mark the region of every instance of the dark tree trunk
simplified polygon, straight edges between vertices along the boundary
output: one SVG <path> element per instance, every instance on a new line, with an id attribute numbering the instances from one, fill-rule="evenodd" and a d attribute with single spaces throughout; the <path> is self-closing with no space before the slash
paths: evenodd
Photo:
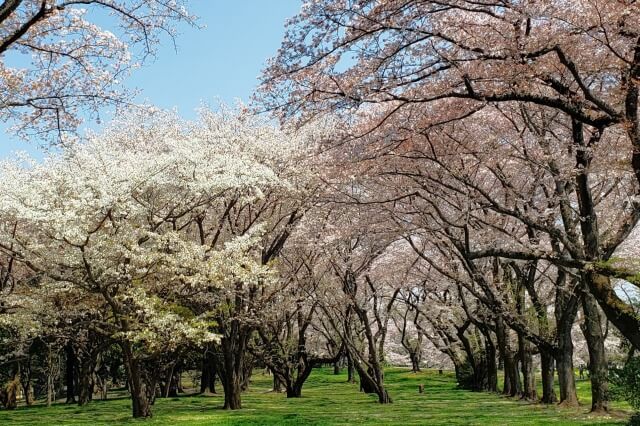
<path id="1" fill-rule="evenodd" d="M 65 353 L 66 357 L 65 368 L 66 401 L 66 403 L 76 403 L 75 392 L 75 373 L 77 364 L 77 360 L 76 356 L 75 351 L 71 342 L 69 341 L 65 346 Z"/>
<path id="2" fill-rule="evenodd" d="M 241 391 L 243 392 L 248 390 L 250 384 L 253 371 L 253 359 L 250 357 L 245 357 L 244 366 L 242 370 L 241 383 Z"/>
<path id="3" fill-rule="evenodd" d="M 19 362 L 14 362 L 11 375 L 12 379 L 6 386 L 4 390 L 7 394 L 3 395 L 3 399 L 4 407 L 8 410 L 13 410 L 17 408 L 17 399 L 20 387 L 21 387 L 20 378 L 20 366 Z"/>
<path id="4" fill-rule="evenodd" d="M 32 380 L 31 357 L 31 354 L 29 353 L 25 362 L 20 370 L 20 381 L 22 388 L 23 395 L 26 406 L 31 406 L 33 402 L 34 397 L 33 393 Z"/>
<path id="5" fill-rule="evenodd" d="M 543 392 L 541 402 L 546 404 L 557 403 L 557 397 L 554 388 L 554 360 L 553 355 L 541 349 L 540 348 L 541 368 L 542 392 Z"/>
<path id="6" fill-rule="evenodd" d="M 151 409 L 151 399 L 156 389 L 148 389 L 144 382 L 142 368 L 138 359 L 134 356 L 132 347 L 130 343 L 126 341 L 121 343 L 124 363 L 127 374 L 129 385 L 129 390 L 132 402 L 132 414 L 134 418 L 144 418 L 152 416 Z"/>
<path id="7" fill-rule="evenodd" d="M 487 383 L 486 390 L 493 392 L 497 392 L 498 388 L 498 384 L 496 354 L 496 348 L 491 338 L 490 332 L 488 328 L 483 327 L 482 332 L 484 336 L 485 342 L 485 354 L 487 375 Z"/>
<path id="8" fill-rule="evenodd" d="M 355 383 L 355 378 L 353 361 L 350 355 L 348 353 L 347 355 L 347 371 L 348 375 L 347 380 L 348 383 Z"/>
<path id="9" fill-rule="evenodd" d="M 274 373 L 273 376 L 273 392 L 279 393 L 282 392 L 282 382 L 278 375 Z"/>
<path id="10" fill-rule="evenodd" d="M 412 372 L 416 373 L 421 371 L 419 355 L 415 352 L 410 352 L 409 354 L 412 366 Z"/>
<path id="11" fill-rule="evenodd" d="M 360 369 L 357 369 L 357 370 L 359 377 L 360 391 L 365 393 L 368 394 L 376 393 L 376 387 L 374 382 L 372 381 L 368 375 L 362 374 L 360 373 Z"/>
<path id="12" fill-rule="evenodd" d="M 555 302 L 556 330 L 557 348 L 554 354 L 558 376 L 558 380 L 560 397 L 560 404 L 568 406 L 576 406 L 579 404 L 576 391 L 575 378 L 573 367 L 573 345 L 571 332 L 577 313 L 578 305 L 580 300 L 576 290 L 576 283 L 574 278 L 568 279 L 566 273 L 561 269 L 559 269 L 556 281 L 556 298 Z"/>
<path id="13" fill-rule="evenodd" d="M 216 392 L 215 385 L 217 373 L 215 358 L 208 348 L 203 354 L 202 363 L 201 379 L 200 388 L 200 393 L 206 393 L 207 391 L 213 394 L 217 393 Z"/>
<path id="14" fill-rule="evenodd" d="M 454 371 L 457 383 L 462 383 L 463 379 L 462 374 L 464 370 L 464 362 L 460 359 L 461 358 L 457 355 L 452 351 L 451 350 L 448 354 L 454 366 Z"/>
<path id="15" fill-rule="evenodd" d="M 378 384 L 372 377 L 377 373 L 370 369 L 369 372 L 365 372 L 361 367 L 355 366 L 356 370 L 358 373 L 360 380 L 360 388 L 364 393 L 371 394 L 376 394 L 378 397 L 378 402 L 382 404 L 387 404 L 392 403 L 392 400 L 383 384 L 382 379 Z"/>
<path id="16" fill-rule="evenodd" d="M 168 397 L 178 397 L 179 386 L 180 372 L 174 367 L 170 373 L 167 378 L 167 383 L 168 387 L 166 395 Z"/>
<path id="17" fill-rule="evenodd" d="M 537 394 L 535 377 L 533 363 L 533 358 L 531 352 L 530 345 L 520 333 L 518 336 L 519 353 L 522 373 L 523 378 L 522 397 L 524 399 L 532 401 L 537 400 Z"/>
<path id="18" fill-rule="evenodd" d="M 353 307 L 364 329 L 364 334 L 367 340 L 369 359 L 366 373 L 363 369 L 363 363 L 359 362 L 354 365 L 361 379 L 361 385 L 365 384 L 374 386 L 375 392 L 378 396 L 379 403 L 386 404 L 393 402 L 390 397 L 384 384 L 383 353 L 381 345 L 377 346 L 376 341 L 366 311 L 356 304 Z M 384 342 L 384 337 L 380 337 L 381 341 Z"/>
<path id="19" fill-rule="evenodd" d="M 245 373 L 245 365 L 247 349 L 247 343 L 250 336 L 250 330 L 246 329 L 238 320 L 232 320 L 230 326 L 225 332 L 220 344 L 222 353 L 221 357 L 217 357 L 218 365 L 218 371 L 224 390 L 224 409 L 234 410 L 242 408 L 241 399 L 242 386 Z"/>
<path id="20" fill-rule="evenodd" d="M 503 355 L 505 368 L 504 373 L 504 378 L 503 393 L 512 397 L 518 395 L 519 391 L 519 375 L 517 365 L 517 360 L 512 352 L 508 349 L 504 356 Z"/>
<path id="21" fill-rule="evenodd" d="M 201 365 L 200 389 L 200 393 L 205 393 L 209 387 L 210 379 L 211 372 L 209 367 L 207 364 L 207 359 L 206 351 L 202 358 Z"/>
<path id="22" fill-rule="evenodd" d="M 560 323 L 558 333 L 558 349 L 555 355 L 558 374 L 558 378 L 560 394 L 560 404 L 567 406 L 578 406 L 578 400 L 576 390 L 573 360 L 573 345 L 571 335 L 571 328 L 572 324 Z"/>
<path id="23" fill-rule="evenodd" d="M 585 291 L 582 303 L 585 320 L 582 330 L 586 340 L 588 348 L 590 361 L 589 368 L 591 385 L 592 403 L 591 412 L 598 413 L 606 413 L 608 410 L 608 369 L 604 344 L 604 337 L 601 324 L 601 318 L 596 299 L 589 292 Z"/>
<path id="24" fill-rule="evenodd" d="M 94 386 L 93 379 L 95 364 L 94 355 L 85 353 L 78 361 L 79 366 L 78 385 L 78 404 L 81 406 L 85 405 L 92 399 Z"/>
<path id="25" fill-rule="evenodd" d="M 386 388 L 383 388 L 381 392 L 378 395 L 378 402 L 381 404 L 388 404 L 392 403 L 392 400 L 387 391 Z"/>
<path id="26" fill-rule="evenodd" d="M 339 375 L 340 373 L 340 368 L 339 361 L 335 361 L 333 364 L 333 374 L 335 375 Z"/>
<path id="27" fill-rule="evenodd" d="M 504 372 L 504 377 L 502 393 L 506 395 L 513 396 L 518 395 L 518 377 L 517 362 L 510 347 L 509 334 L 502 318 L 498 317 L 496 320 L 496 334 L 500 356 L 503 362 Z"/>
<path id="28" fill-rule="evenodd" d="M 306 354 L 299 354 L 300 358 L 299 359 L 297 368 L 298 372 L 295 380 L 287 382 L 287 398 L 297 398 L 301 397 L 302 388 L 304 384 L 310 375 L 313 369 L 314 361 L 309 361 Z"/>
<path id="29" fill-rule="evenodd" d="M 287 398 L 297 398 L 301 397 L 301 387 L 294 384 L 290 385 L 292 386 L 287 386 L 286 393 Z"/>
<path id="30" fill-rule="evenodd" d="M 221 380 L 224 390 L 224 409 L 234 410 L 242 408 L 241 399 L 241 390 L 240 375 L 230 370 L 230 372 L 221 375 Z"/>

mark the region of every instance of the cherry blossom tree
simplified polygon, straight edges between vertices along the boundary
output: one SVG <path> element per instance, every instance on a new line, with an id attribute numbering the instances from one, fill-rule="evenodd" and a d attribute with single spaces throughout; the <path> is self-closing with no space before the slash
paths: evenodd
<path id="1" fill-rule="evenodd" d="M 296 189 L 302 191 L 307 181 L 290 167 L 298 150 L 286 135 L 243 116 L 227 111 L 217 114 L 204 111 L 200 123 L 186 123 L 169 112 L 132 112 L 131 116 L 103 134 L 94 135 L 85 143 L 72 146 L 41 164 L 26 168 L 19 164 L 7 165 L 3 176 L 2 217 L 4 221 L 2 248 L 40 276 L 45 285 L 87 293 L 109 308 L 108 319 L 92 321 L 91 329 L 117 341 L 121 346 L 129 379 L 135 417 L 148 417 L 155 386 L 143 370 L 142 359 L 150 354 L 164 352 L 188 342 L 205 342 L 217 338 L 209 331 L 211 320 L 216 319 L 225 357 L 232 359 L 239 353 L 223 345 L 226 339 L 236 345 L 235 326 L 250 331 L 255 312 L 246 305 L 234 302 L 246 291 L 253 293 L 275 279 L 270 262 L 280 249 L 298 215 L 299 206 L 285 211 L 273 202 L 276 193 L 293 194 Z M 209 310 L 186 314 L 199 298 L 210 298 L 221 303 L 230 298 L 228 317 L 220 305 L 210 306 L 221 314 L 212 316 Z M 221 373 L 238 376 L 234 367 Z M 230 398 L 240 397 L 231 390 L 227 392 Z"/>
<path id="2" fill-rule="evenodd" d="M 299 15 L 289 21 L 288 30 L 281 48 L 266 70 L 262 87 L 264 104 L 284 117 L 304 120 L 319 114 L 335 113 L 352 122 L 353 112 L 359 112 L 365 119 L 352 129 L 352 137 L 366 136 L 384 124 L 396 131 L 409 127 L 421 132 L 470 117 L 495 104 L 537 106 L 561 115 L 570 129 L 564 137 L 566 145 L 576 146 L 571 155 L 578 172 L 572 177 L 579 217 L 574 243 L 581 239 L 584 280 L 611 322 L 636 345 L 640 345 L 640 324 L 631 307 L 618 297 L 608 276 L 625 276 L 624 268 L 602 267 L 616 247 L 629 235 L 639 217 L 637 200 L 640 178 L 640 147 L 638 133 L 638 35 L 636 30 L 639 14 L 633 2 L 603 2 L 598 0 L 535 2 L 495 1 L 481 2 L 458 0 L 415 2 L 405 0 L 391 1 L 340 2 L 326 0 L 305 3 Z M 627 205 L 608 234 L 603 235 L 598 226 L 603 220 L 595 206 L 591 169 L 598 160 L 592 148 L 606 145 L 612 148 L 614 140 L 623 144 L 621 167 L 630 178 Z M 391 136 L 384 141 L 400 143 L 404 136 Z"/>
<path id="3" fill-rule="evenodd" d="M 0 119 L 11 123 L 20 137 L 37 136 L 40 144 L 46 141 L 61 141 L 66 135 L 74 133 L 84 117 L 98 118 L 100 109 L 105 105 L 118 106 L 130 100 L 132 93 L 124 89 L 121 82 L 139 63 L 155 53 L 155 48 L 162 37 L 175 38 L 177 24 L 182 22 L 193 25 L 196 20 L 186 11 L 183 0 L 5 0 L 0 5 Z"/>

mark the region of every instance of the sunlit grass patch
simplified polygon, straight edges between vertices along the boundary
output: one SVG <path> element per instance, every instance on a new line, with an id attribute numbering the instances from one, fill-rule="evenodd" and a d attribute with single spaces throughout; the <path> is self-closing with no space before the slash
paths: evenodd
<path id="1" fill-rule="evenodd" d="M 566 409 L 521 401 L 490 393 L 472 392 L 457 389 L 454 376 L 448 372 L 440 376 L 435 370 L 415 374 L 402 369 L 389 369 L 385 375 L 394 404 L 380 405 L 373 396 L 360 393 L 358 384 L 346 384 L 346 374 L 333 375 L 331 369 L 317 369 L 303 389 L 303 398 L 287 399 L 284 394 L 269 392 L 272 378 L 256 371 L 249 391 L 243 395 L 243 410 L 231 412 L 221 409 L 223 400 L 221 395 L 187 395 L 176 398 L 158 399 L 153 407 L 154 417 L 143 421 L 130 419 L 130 401 L 124 397 L 107 401 L 94 401 L 85 407 L 57 404 L 49 408 L 42 405 L 22 407 L 15 411 L 0 411 L 0 425 L 105 425 L 128 424 L 235 425 L 271 424 L 276 425 L 349 425 L 353 424 L 448 425 L 533 425 L 552 424 L 557 425 L 624 424 L 629 414 L 626 404 L 612 403 L 613 413 L 606 417 L 589 415 L 590 393 L 588 381 L 578 381 L 578 390 L 582 406 L 574 409 Z M 425 384 L 425 394 L 418 394 L 418 384 Z"/>

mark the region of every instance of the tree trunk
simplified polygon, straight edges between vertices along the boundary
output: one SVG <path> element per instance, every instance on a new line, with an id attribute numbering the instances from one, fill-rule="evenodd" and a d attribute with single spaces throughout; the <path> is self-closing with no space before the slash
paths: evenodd
<path id="1" fill-rule="evenodd" d="M 500 317 L 496 317 L 496 334 L 498 345 L 498 350 L 503 363 L 504 375 L 502 393 L 510 396 L 514 396 L 518 393 L 517 376 L 518 375 L 517 366 L 513 353 L 510 347 L 509 336 L 509 332 L 504 323 L 504 320 Z"/>
<path id="2" fill-rule="evenodd" d="M 560 396 L 560 404 L 567 406 L 578 406 L 578 400 L 576 390 L 573 360 L 573 345 L 571 337 L 571 329 L 572 323 L 560 323 L 558 333 L 558 349 L 555 355 L 557 367 Z"/>
<path id="3" fill-rule="evenodd" d="M 366 372 L 360 366 L 356 365 L 355 367 L 358 373 L 360 380 L 360 387 L 363 392 L 370 394 L 375 393 L 378 397 L 378 402 L 382 404 L 387 404 L 392 403 L 392 400 L 384 386 L 384 384 L 381 372 L 377 372 L 370 368 L 368 372 Z M 380 375 L 377 381 L 374 379 L 375 375 Z"/>
<path id="4" fill-rule="evenodd" d="M 72 344 L 69 340 L 65 346 L 65 353 L 66 357 L 65 368 L 66 401 L 66 403 L 76 403 L 75 394 L 75 373 L 77 361 L 74 349 Z"/>
<path id="5" fill-rule="evenodd" d="M 170 367 L 166 374 L 164 382 L 164 387 L 162 393 L 162 397 L 166 398 L 171 397 L 177 397 L 177 380 L 175 376 L 175 370 L 176 366 L 175 362 L 172 362 Z"/>
<path id="6" fill-rule="evenodd" d="M 286 390 L 287 398 L 300 398 L 302 395 L 302 388 L 306 380 L 310 374 L 312 370 L 312 365 L 304 363 L 306 365 L 299 365 L 298 375 L 295 380 L 287 382 Z"/>
<path id="7" fill-rule="evenodd" d="M 542 391 L 543 392 L 541 402 L 547 404 L 549 404 L 557 402 L 557 397 L 554 388 L 554 360 L 553 355 L 540 349 L 541 367 Z"/>
<path id="8" fill-rule="evenodd" d="M 485 354 L 487 374 L 487 383 L 486 390 L 493 392 L 497 392 L 498 388 L 497 366 L 496 357 L 496 349 L 495 345 L 492 340 L 488 328 L 482 330 L 483 335 L 485 340 Z"/>
<path id="9" fill-rule="evenodd" d="M 26 406 L 31 406 L 33 402 L 34 397 L 33 392 L 32 381 L 31 360 L 31 356 L 32 355 L 28 354 L 26 361 L 21 369 L 21 376 L 20 381 L 22 388 L 23 395 Z"/>
<path id="10" fill-rule="evenodd" d="M 273 376 L 273 392 L 280 393 L 282 392 L 282 382 L 278 375 L 274 373 Z"/>
<path id="11" fill-rule="evenodd" d="M 243 392 L 248 390 L 250 384 L 253 371 L 253 365 L 254 365 L 252 357 L 245 357 L 243 363 L 243 367 L 241 371 L 241 391 Z"/>
<path id="12" fill-rule="evenodd" d="M 216 392 L 215 385 L 217 374 L 215 359 L 214 355 L 211 353 L 208 347 L 203 355 L 202 362 L 201 380 L 200 387 L 200 393 L 206 393 L 207 391 L 213 394 L 217 393 Z"/>
<path id="13" fill-rule="evenodd" d="M 224 409 L 234 410 L 242 408 L 241 399 L 241 391 L 240 376 L 232 370 L 228 373 L 222 374 L 221 380 L 224 390 Z"/>
<path id="14" fill-rule="evenodd" d="M 287 386 L 286 394 L 287 398 L 300 398 L 301 396 L 301 388 L 300 386 L 296 386 L 294 382 L 291 386 Z"/>
<path id="15" fill-rule="evenodd" d="M 129 390 L 132 402 L 132 414 L 134 418 L 144 418 L 152 416 L 151 410 L 150 395 L 154 393 L 156 389 L 147 389 L 142 376 L 142 369 L 139 360 L 134 356 L 132 347 L 130 342 L 126 341 L 121 343 L 124 363 L 127 374 L 129 385 Z"/>
<path id="16" fill-rule="evenodd" d="M 246 351 L 246 345 L 249 335 L 247 330 L 236 320 L 232 320 L 229 329 L 225 332 L 220 344 L 222 353 L 221 358 L 218 358 L 218 371 L 224 390 L 224 409 L 234 410 L 242 408 L 241 397 Z"/>
<path id="17" fill-rule="evenodd" d="M 388 404 L 392 403 L 392 400 L 387 391 L 386 388 L 383 388 L 379 394 L 378 392 L 378 398 L 379 396 L 378 402 L 381 404 Z"/>
<path id="18" fill-rule="evenodd" d="M 417 373 L 421 371 L 420 364 L 420 360 L 418 354 L 415 352 L 410 352 L 409 354 L 412 366 L 412 371 L 413 373 Z"/>
<path id="19" fill-rule="evenodd" d="M 298 369 L 298 373 L 292 387 L 291 392 L 287 388 L 287 397 L 301 397 L 302 388 L 311 373 L 313 369 L 313 364 L 307 360 L 305 354 L 304 359 L 299 360 Z"/>
<path id="20" fill-rule="evenodd" d="M 20 379 L 20 367 L 19 362 L 15 362 L 13 368 L 12 380 L 6 385 L 6 400 L 5 409 L 12 410 L 17 408 L 17 403 L 18 393 L 21 386 Z"/>
<path id="21" fill-rule="evenodd" d="M 520 390 L 519 387 L 519 375 L 517 365 L 517 360 L 512 352 L 507 348 L 507 351 L 503 357 L 504 361 L 504 379 L 503 394 L 508 395 L 512 397 L 517 396 Z"/>
<path id="22" fill-rule="evenodd" d="M 333 364 L 333 374 L 335 375 L 339 375 L 340 373 L 340 367 L 339 362 L 337 359 Z"/>
<path id="23" fill-rule="evenodd" d="M 360 373 L 360 369 L 357 369 L 357 370 L 359 377 L 360 391 L 365 393 L 368 394 L 376 393 L 376 388 L 375 384 L 369 375 L 362 374 Z"/>
<path id="24" fill-rule="evenodd" d="M 52 373 L 48 371 L 47 378 L 47 407 L 50 407 L 54 398 L 54 378 Z"/>
<path id="25" fill-rule="evenodd" d="M 531 401 L 537 400 L 536 384 L 533 364 L 533 360 L 530 348 L 529 342 L 527 342 L 520 332 L 518 336 L 519 353 L 523 379 L 522 398 Z"/>
<path id="26" fill-rule="evenodd" d="M 174 370 L 170 376 L 169 381 L 169 388 L 167 396 L 170 397 L 177 397 L 180 389 L 180 371 L 175 369 Z"/>
<path id="27" fill-rule="evenodd" d="M 586 340 L 588 348 L 590 361 L 589 368 L 591 385 L 592 403 L 591 412 L 598 413 L 606 413 L 608 410 L 608 369 L 604 344 L 605 339 L 602 331 L 601 322 L 601 318 L 596 299 L 589 292 L 585 291 L 582 303 L 585 320 L 582 330 Z"/>
<path id="28" fill-rule="evenodd" d="M 92 384 L 94 364 L 92 358 L 89 354 L 86 354 L 79 359 L 78 395 L 78 405 L 82 406 L 87 404 L 92 399 Z"/>
<path id="29" fill-rule="evenodd" d="M 348 353 L 347 355 L 347 371 L 348 375 L 347 382 L 352 384 L 355 383 L 355 378 L 353 361 L 350 355 Z"/>

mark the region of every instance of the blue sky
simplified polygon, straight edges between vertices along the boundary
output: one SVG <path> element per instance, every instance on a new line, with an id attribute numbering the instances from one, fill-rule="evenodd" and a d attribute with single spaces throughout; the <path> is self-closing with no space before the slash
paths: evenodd
<path id="1" fill-rule="evenodd" d="M 180 27 L 181 34 L 177 39 L 177 52 L 169 39 L 159 47 L 157 57 L 134 72 L 126 82 L 126 86 L 140 89 L 139 102 L 147 101 L 162 108 L 176 108 L 184 117 L 191 118 L 195 116 L 194 110 L 204 102 L 216 103 L 220 100 L 227 103 L 233 103 L 235 99 L 248 100 L 256 86 L 259 74 L 267 58 L 274 55 L 280 44 L 284 31 L 284 21 L 298 12 L 301 5 L 301 0 L 190 0 L 188 9 L 200 18 L 198 23 L 205 28 L 198 29 L 185 26 Z M 35 144 L 22 142 L 1 129 L 0 138 L 0 158 L 5 158 L 18 149 L 38 156 Z"/>

